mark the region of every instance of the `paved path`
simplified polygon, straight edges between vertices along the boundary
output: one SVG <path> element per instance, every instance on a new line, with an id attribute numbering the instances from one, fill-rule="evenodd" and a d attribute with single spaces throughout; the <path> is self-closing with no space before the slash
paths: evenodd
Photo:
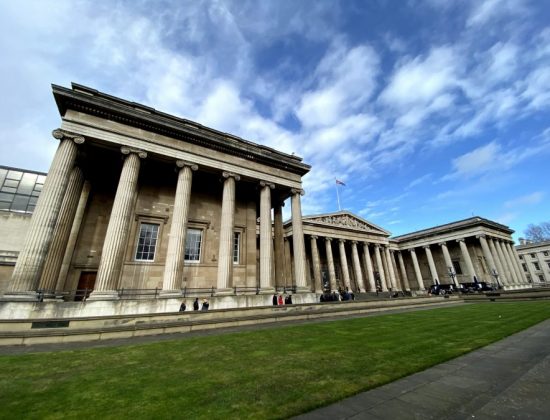
<path id="1" fill-rule="evenodd" d="M 297 417 L 302 420 L 335 419 L 538 419 L 550 419 L 550 319 L 535 326 L 481 349 L 400 380 Z"/>

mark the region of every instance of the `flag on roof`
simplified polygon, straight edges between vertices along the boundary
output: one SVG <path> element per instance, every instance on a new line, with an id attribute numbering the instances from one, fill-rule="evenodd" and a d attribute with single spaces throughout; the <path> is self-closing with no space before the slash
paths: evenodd
<path id="1" fill-rule="evenodd" d="M 336 184 L 342 185 L 344 186 L 346 185 L 343 181 L 336 179 Z"/>

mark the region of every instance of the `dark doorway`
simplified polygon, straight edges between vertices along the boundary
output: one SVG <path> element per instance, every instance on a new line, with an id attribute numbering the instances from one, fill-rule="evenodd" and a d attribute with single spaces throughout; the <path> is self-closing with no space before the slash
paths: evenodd
<path id="1" fill-rule="evenodd" d="M 82 301 L 88 298 L 90 294 L 94 289 L 97 273 L 98 272 L 88 272 L 84 271 L 81 272 L 76 293 L 75 294 L 75 301 Z"/>

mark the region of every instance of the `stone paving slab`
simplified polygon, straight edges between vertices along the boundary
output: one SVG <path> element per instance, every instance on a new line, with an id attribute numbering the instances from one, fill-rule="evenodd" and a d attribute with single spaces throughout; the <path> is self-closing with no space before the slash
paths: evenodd
<path id="1" fill-rule="evenodd" d="M 548 394 L 550 387 L 550 319 L 539 324 L 493 344 L 450 361 L 394 382 L 343 400 L 339 402 L 296 417 L 301 420 L 342 419 L 473 419 L 478 420 L 493 419 L 550 419 L 550 398 Z"/>

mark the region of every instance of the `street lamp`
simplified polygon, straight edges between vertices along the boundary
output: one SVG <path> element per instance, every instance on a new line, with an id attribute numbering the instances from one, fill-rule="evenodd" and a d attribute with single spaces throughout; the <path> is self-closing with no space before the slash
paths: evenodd
<path id="1" fill-rule="evenodd" d="M 497 285 L 497 289 L 500 289 L 501 287 L 499 281 L 499 275 L 495 268 L 494 267 L 491 271 L 492 276 L 494 277 Z"/>
<path id="2" fill-rule="evenodd" d="M 456 277 L 456 273 L 453 267 L 448 267 L 448 273 L 451 279 L 453 285 L 456 285 L 455 281 Z"/>

